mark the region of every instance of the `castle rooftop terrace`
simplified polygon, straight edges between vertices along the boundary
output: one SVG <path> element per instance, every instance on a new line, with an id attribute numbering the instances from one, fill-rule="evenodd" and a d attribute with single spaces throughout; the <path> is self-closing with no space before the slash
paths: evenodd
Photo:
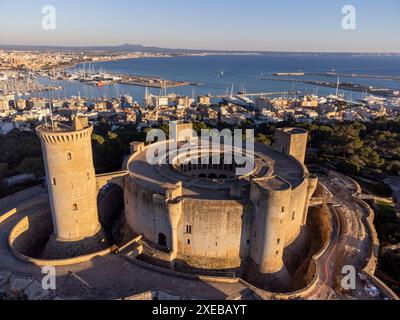
<path id="1" fill-rule="evenodd" d="M 221 180 L 203 179 L 195 177 L 191 177 L 175 169 L 173 165 L 167 164 L 151 164 L 146 161 L 146 149 L 135 154 L 128 162 L 128 170 L 132 179 L 143 186 L 156 192 L 162 192 L 164 183 L 176 184 L 179 180 L 183 182 L 183 195 L 188 197 L 214 199 L 225 199 L 230 198 L 229 188 L 235 185 L 248 186 L 251 177 L 258 178 L 270 178 L 276 176 L 280 177 L 285 183 L 282 185 L 279 180 L 268 181 L 269 187 L 273 189 L 277 189 L 286 188 L 286 183 L 293 188 L 297 188 L 305 179 L 307 172 L 306 168 L 293 158 L 260 144 L 255 144 L 255 170 L 250 177 Z M 261 163 L 263 168 L 259 167 Z"/>
<path id="2" fill-rule="evenodd" d="M 90 127 L 91 127 L 86 118 L 82 118 L 74 117 L 72 122 L 68 124 L 56 122 L 52 123 L 49 124 L 49 123 L 42 125 L 37 128 L 37 130 L 43 133 L 63 133 L 74 132 L 84 130 Z"/>

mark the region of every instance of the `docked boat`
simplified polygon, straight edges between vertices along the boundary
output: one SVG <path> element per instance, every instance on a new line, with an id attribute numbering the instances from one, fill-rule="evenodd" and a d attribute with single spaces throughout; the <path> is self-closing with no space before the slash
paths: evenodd
<path id="1" fill-rule="evenodd" d="M 255 106 L 255 103 L 250 99 L 244 96 L 234 96 L 230 95 L 222 99 L 223 101 L 224 102 L 228 104 L 232 104 L 243 107 L 247 109 L 254 110 Z"/>

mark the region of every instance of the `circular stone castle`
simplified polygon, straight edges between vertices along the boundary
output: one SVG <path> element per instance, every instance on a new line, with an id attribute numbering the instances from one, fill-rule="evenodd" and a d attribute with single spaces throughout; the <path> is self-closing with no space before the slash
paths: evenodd
<path id="1" fill-rule="evenodd" d="M 191 123 L 173 123 L 169 132 L 174 139 L 147 144 L 135 141 L 131 145 L 131 154 L 124 162 L 124 170 L 116 174 L 95 176 L 92 157 L 91 136 L 92 128 L 85 119 L 74 117 L 72 125 L 40 126 L 37 131 L 42 143 L 52 217 L 52 229 L 40 227 L 44 220 L 29 223 L 32 232 L 40 235 L 40 241 L 32 240 L 28 246 L 34 247 L 35 259 L 81 262 L 80 257 L 96 256 L 96 253 L 112 252 L 117 238 L 124 238 L 124 244 L 132 239 L 139 239 L 136 257 L 146 263 L 178 272 L 213 275 L 234 274 L 265 289 L 282 291 L 293 281 L 288 265 L 293 270 L 294 261 L 307 249 L 307 230 L 306 225 L 310 200 L 317 187 L 318 178 L 310 174 L 304 164 L 308 132 L 297 128 L 277 129 L 274 148 L 259 144 L 252 144 L 252 148 L 246 150 L 231 143 L 227 145 L 222 137 L 208 141 L 194 137 Z M 112 182 L 121 188 L 121 216 L 110 214 L 111 208 L 118 200 L 111 198 L 101 198 L 102 188 Z M 14 243 L 21 247 L 17 229 L 12 236 Z M 33 256 L 25 250 L 22 254 L 27 257 Z"/>
<path id="2" fill-rule="evenodd" d="M 223 145 L 219 148 L 204 146 L 196 139 L 191 139 L 190 124 L 175 124 L 173 136 L 178 138 L 174 141 L 161 141 L 145 147 L 144 143 L 133 143 L 133 153 L 127 161 L 128 175 L 124 181 L 125 216 L 128 224 L 132 231 L 143 236 L 149 249 L 148 260 L 154 263 L 170 262 L 176 270 L 205 270 L 232 271 L 243 270 L 247 278 L 265 287 L 274 288 L 291 280 L 284 262 L 285 250 L 299 239 L 307 220 L 309 201 L 317 186 L 317 177 L 309 174 L 304 164 L 305 153 L 307 141 L 307 131 L 300 129 L 285 129 L 277 131 L 274 149 L 256 143 L 253 152 L 244 154 L 233 147 L 228 153 L 234 154 L 232 164 L 227 164 L 224 158 L 227 154 Z M 157 161 L 148 162 L 149 155 L 157 155 Z M 244 174 L 237 175 L 237 168 L 246 168 Z"/>

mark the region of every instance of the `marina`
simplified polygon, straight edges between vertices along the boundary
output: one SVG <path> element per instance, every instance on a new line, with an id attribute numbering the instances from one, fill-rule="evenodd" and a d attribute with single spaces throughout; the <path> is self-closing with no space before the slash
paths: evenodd
<path id="1" fill-rule="evenodd" d="M 136 75 L 131 75 L 119 73 L 108 73 L 100 69 L 96 72 L 90 65 L 88 71 L 84 68 L 72 73 L 65 70 L 56 72 L 52 71 L 45 73 L 38 73 L 37 75 L 48 77 L 55 80 L 60 80 L 69 81 L 67 80 L 79 81 L 88 85 L 92 85 L 100 87 L 108 85 L 118 84 L 138 86 L 153 88 L 172 88 L 193 85 L 198 85 L 185 81 L 178 81 L 170 80 L 159 77 Z"/>
<path id="2" fill-rule="evenodd" d="M 38 82 L 36 78 L 32 74 L 26 73 L 0 73 L 0 94 L 12 95 L 21 96 L 27 96 L 33 94 L 39 94 L 54 91 L 62 90 L 64 88 L 59 85 L 46 84 L 42 84 Z"/>

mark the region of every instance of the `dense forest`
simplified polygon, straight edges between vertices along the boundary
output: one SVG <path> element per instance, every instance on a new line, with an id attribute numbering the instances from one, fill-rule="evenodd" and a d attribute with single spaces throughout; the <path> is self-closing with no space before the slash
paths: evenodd
<path id="1" fill-rule="evenodd" d="M 281 123 L 278 127 L 282 127 L 294 125 L 305 128 L 309 131 L 309 161 L 323 163 L 334 166 L 337 170 L 347 174 L 356 176 L 361 174 L 366 176 L 381 177 L 384 175 L 400 175 L 400 122 L 386 121 L 383 119 L 371 123 L 347 122 L 342 122 L 326 124 L 305 124 Z M 256 129 L 256 139 L 260 142 L 270 143 L 273 139 L 275 127 L 268 126 Z"/>

